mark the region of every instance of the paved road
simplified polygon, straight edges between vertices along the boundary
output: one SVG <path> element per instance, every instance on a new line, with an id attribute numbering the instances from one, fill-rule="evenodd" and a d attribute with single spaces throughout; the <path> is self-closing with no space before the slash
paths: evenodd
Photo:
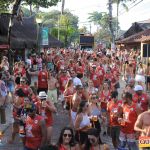
<path id="1" fill-rule="evenodd" d="M 11 130 L 11 110 L 9 106 L 6 110 L 7 114 L 7 124 L 5 125 L 0 125 L 0 130 L 2 130 L 6 128 L 6 131 L 2 140 L 3 144 L 4 145 L 0 145 L 0 150 L 23 150 L 21 141 L 19 137 L 20 136 L 17 136 L 15 141 L 14 144 L 10 145 L 11 144 L 7 144 L 8 139 L 10 138 Z M 59 106 L 59 111 L 58 115 L 54 115 L 54 126 L 53 130 L 52 143 L 57 143 L 58 138 L 61 130 L 64 126 L 68 126 L 68 115 L 61 112 L 61 106 Z M 101 134 L 102 141 L 110 145 L 110 150 L 114 150 L 112 145 L 111 138 L 107 136 L 103 137 Z M 121 87 L 119 91 L 120 94 L 122 90 L 122 89 L 124 86 L 124 82 L 121 81 Z"/>

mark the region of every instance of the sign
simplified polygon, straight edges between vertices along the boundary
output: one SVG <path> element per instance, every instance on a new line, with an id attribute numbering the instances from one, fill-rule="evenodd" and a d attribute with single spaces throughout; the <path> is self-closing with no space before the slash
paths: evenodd
<path id="1" fill-rule="evenodd" d="M 49 33 L 49 29 L 47 27 L 43 27 L 45 28 L 42 28 L 41 39 L 41 45 L 49 45 L 49 37 L 48 39 L 49 35 L 48 37 Z"/>
<path id="2" fill-rule="evenodd" d="M 4 45 L 0 45 L 0 49 L 8 49 L 9 47 L 9 45 L 2 44 Z"/>
<path id="3" fill-rule="evenodd" d="M 139 137 L 139 147 L 141 148 L 150 147 L 150 137 L 142 136 L 144 137 Z"/>

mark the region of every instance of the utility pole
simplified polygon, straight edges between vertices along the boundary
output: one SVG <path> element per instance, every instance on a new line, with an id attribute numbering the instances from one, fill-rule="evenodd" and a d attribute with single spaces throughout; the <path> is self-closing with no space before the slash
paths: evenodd
<path id="1" fill-rule="evenodd" d="M 57 38 L 59 41 L 60 37 L 60 15 L 58 15 L 58 36 Z"/>
<path id="2" fill-rule="evenodd" d="M 108 0 L 108 2 L 109 8 L 108 6 L 109 12 L 109 26 L 111 34 L 112 40 L 112 44 L 116 43 L 115 42 L 114 34 L 112 21 L 113 17 L 112 19 L 112 0 Z"/>
<path id="3" fill-rule="evenodd" d="M 92 28 L 90 23 L 90 35 L 91 33 L 91 28 Z"/>

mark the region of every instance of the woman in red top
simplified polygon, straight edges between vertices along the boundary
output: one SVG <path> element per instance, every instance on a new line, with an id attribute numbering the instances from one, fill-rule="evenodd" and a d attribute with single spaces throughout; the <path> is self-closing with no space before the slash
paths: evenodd
<path id="1" fill-rule="evenodd" d="M 76 144 L 74 140 L 74 136 L 72 128 L 68 127 L 66 127 L 62 129 L 60 135 L 58 142 L 58 150 L 80 150 L 80 147 Z"/>
<path id="2" fill-rule="evenodd" d="M 22 76 L 26 76 L 26 72 L 24 62 L 18 62 L 20 63 L 16 64 L 14 72 L 15 77 L 16 76 L 20 74 Z"/>
<path id="3" fill-rule="evenodd" d="M 64 98 L 66 103 L 69 108 L 65 108 L 69 110 L 70 110 L 72 105 L 72 99 L 73 95 L 75 92 L 75 90 L 73 84 L 73 80 L 71 79 L 69 80 L 68 81 L 65 88 L 64 94 Z"/>
<path id="4" fill-rule="evenodd" d="M 111 95 L 108 83 L 106 82 L 104 82 L 102 92 L 101 90 L 99 97 L 101 98 L 99 99 L 101 103 L 101 110 L 102 112 L 106 112 L 107 108 L 107 104 L 111 99 Z"/>
<path id="5" fill-rule="evenodd" d="M 81 79 L 83 77 L 84 73 L 84 68 L 82 63 L 80 62 L 82 61 L 78 61 L 76 67 L 76 69 L 77 77 Z"/>
<path id="6" fill-rule="evenodd" d="M 50 144 L 52 131 L 53 121 L 53 117 L 52 113 L 55 113 L 57 111 L 55 107 L 51 101 L 47 99 L 47 96 L 45 92 L 43 91 L 42 90 L 39 94 L 39 98 L 41 101 L 40 113 L 44 120 L 45 120 L 47 129 L 47 144 Z"/>

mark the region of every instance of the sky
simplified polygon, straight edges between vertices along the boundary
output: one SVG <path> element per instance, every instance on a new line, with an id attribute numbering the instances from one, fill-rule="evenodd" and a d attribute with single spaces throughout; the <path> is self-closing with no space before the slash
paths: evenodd
<path id="1" fill-rule="evenodd" d="M 95 11 L 102 12 L 108 12 L 106 3 L 107 5 L 108 0 L 65 0 L 65 9 L 69 9 L 73 14 L 79 17 L 79 27 L 86 26 L 87 26 L 87 29 L 90 30 L 90 24 L 87 19 L 89 15 L 89 13 L 91 13 Z M 120 7 L 119 20 L 121 29 L 123 30 L 127 30 L 134 22 L 141 21 L 145 20 L 150 19 L 150 0 L 144 0 L 136 6 L 130 9 L 133 5 L 131 2 L 127 4 L 129 8 L 129 9 L 128 13 L 123 7 Z M 61 3 L 57 3 L 59 4 L 55 7 L 52 7 L 48 10 L 61 10 Z M 114 4 L 113 9 L 113 15 L 115 18 L 116 14 L 116 7 Z M 92 29 L 91 27 L 92 32 L 95 32 L 97 27 L 92 24 Z M 138 2 L 142 0 L 137 0 Z"/>

